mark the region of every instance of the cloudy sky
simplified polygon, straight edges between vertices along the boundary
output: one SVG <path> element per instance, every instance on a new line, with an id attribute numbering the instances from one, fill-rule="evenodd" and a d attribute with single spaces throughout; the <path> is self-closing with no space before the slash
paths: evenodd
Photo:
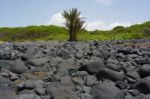
<path id="1" fill-rule="evenodd" d="M 150 0 L 0 0 L 0 27 L 9 27 L 35 25 L 48 25 L 52 24 L 54 25 L 63 26 L 64 24 L 64 20 L 62 16 L 61 17 L 61 12 L 64 10 L 72 8 L 78 8 L 82 13 L 82 17 L 83 15 L 86 19 L 86 25 L 88 30 L 93 30 L 97 29 L 102 30 L 107 30 L 111 29 L 116 26 L 120 25 L 125 26 L 129 26 L 133 24 L 145 22 L 150 20 L 150 11 L 149 13 L 150 5 Z"/>

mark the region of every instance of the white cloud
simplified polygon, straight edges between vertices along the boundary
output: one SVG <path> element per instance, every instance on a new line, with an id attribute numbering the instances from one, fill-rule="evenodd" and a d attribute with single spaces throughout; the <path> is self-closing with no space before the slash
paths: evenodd
<path id="1" fill-rule="evenodd" d="M 110 5 L 112 1 L 113 0 L 97 0 L 98 3 L 105 5 Z"/>
<path id="2" fill-rule="evenodd" d="M 110 30 L 117 26 L 122 26 L 127 27 L 133 25 L 131 23 L 127 22 L 120 22 L 108 23 L 101 21 L 95 21 L 91 22 L 87 22 L 87 24 L 86 29 L 91 31 L 94 30 Z"/>
<path id="3" fill-rule="evenodd" d="M 127 22 L 121 22 L 107 23 L 103 21 L 95 20 L 97 21 L 87 22 L 86 25 L 86 29 L 90 31 L 95 30 L 110 30 L 117 26 L 122 26 L 127 27 L 133 25 L 131 23 Z M 47 25 L 51 25 L 64 26 L 65 20 L 62 16 L 61 13 L 57 13 L 53 15 L 52 15 L 50 19 L 46 24 Z"/>
<path id="4" fill-rule="evenodd" d="M 49 25 L 55 25 L 60 26 L 64 26 L 64 24 L 65 20 L 61 14 L 62 13 L 57 13 L 53 15 L 52 15 L 50 19 L 46 24 Z"/>

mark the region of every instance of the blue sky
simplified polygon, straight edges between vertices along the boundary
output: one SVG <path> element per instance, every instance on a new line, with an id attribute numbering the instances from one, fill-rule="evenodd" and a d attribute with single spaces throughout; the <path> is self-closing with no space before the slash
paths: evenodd
<path id="1" fill-rule="evenodd" d="M 11 27 L 18 26 L 39 25 L 47 25 L 52 24 L 61 26 L 64 22 L 64 20 L 61 15 L 61 11 L 72 8 L 78 8 L 82 13 L 82 17 L 83 15 L 86 19 L 87 29 L 90 30 L 98 29 L 103 30 L 107 30 L 119 25 L 125 26 L 129 26 L 136 23 L 141 23 L 150 20 L 150 11 L 149 13 L 150 5 L 150 0 L 0 0 L 0 27 Z"/>

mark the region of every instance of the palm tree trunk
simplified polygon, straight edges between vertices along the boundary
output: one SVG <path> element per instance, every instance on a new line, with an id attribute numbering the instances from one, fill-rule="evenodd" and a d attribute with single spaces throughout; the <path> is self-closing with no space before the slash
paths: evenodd
<path id="1" fill-rule="evenodd" d="M 72 29 L 70 29 L 69 34 L 69 40 L 67 41 L 73 41 L 73 33 Z"/>
<path id="2" fill-rule="evenodd" d="M 73 34 L 73 41 L 77 41 L 77 35 L 75 31 Z"/>

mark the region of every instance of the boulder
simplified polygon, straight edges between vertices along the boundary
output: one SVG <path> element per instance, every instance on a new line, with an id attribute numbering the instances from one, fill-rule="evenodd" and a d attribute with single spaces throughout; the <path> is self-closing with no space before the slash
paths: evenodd
<path id="1" fill-rule="evenodd" d="M 93 99 L 92 96 L 86 93 L 82 93 L 84 94 L 81 94 L 81 99 Z"/>
<path id="2" fill-rule="evenodd" d="M 131 54 L 131 49 L 123 48 L 124 49 L 120 49 L 116 52 L 119 53 L 121 53 L 125 55 L 130 54 Z"/>
<path id="3" fill-rule="evenodd" d="M 53 97 L 53 99 L 81 99 L 74 93 L 76 92 L 73 92 L 72 88 L 67 87 L 58 85 L 54 86 L 56 85 L 49 85 L 46 89 L 46 94 L 47 94 Z"/>
<path id="4" fill-rule="evenodd" d="M 94 97 L 91 99 L 125 99 L 125 97 L 122 91 L 116 87 L 114 86 L 116 85 L 111 84 L 107 82 L 108 83 L 104 82 L 102 83 L 101 83 L 98 85 L 93 86 L 91 90 L 91 95 Z"/>
<path id="5" fill-rule="evenodd" d="M 18 99 L 43 99 L 41 97 L 33 93 L 31 94 L 22 94 L 18 96 Z"/>
<path id="6" fill-rule="evenodd" d="M 37 66 L 41 66 L 49 61 L 50 59 L 46 57 L 43 57 L 41 58 L 29 59 L 27 63 L 31 64 L 31 65 L 35 66 L 39 67 Z"/>
<path id="7" fill-rule="evenodd" d="M 141 79 L 132 86 L 133 88 L 138 90 L 142 93 L 146 94 L 150 94 L 150 76 L 148 77 L 144 77 L 146 78 Z"/>
<path id="8" fill-rule="evenodd" d="M 109 63 L 105 66 L 108 68 L 116 71 L 120 71 L 121 67 L 121 66 L 116 64 L 110 63 Z"/>
<path id="9" fill-rule="evenodd" d="M 75 65 L 75 60 L 72 58 L 64 60 L 62 60 L 58 65 L 58 69 L 67 69 L 67 70 L 76 68 Z"/>
<path id="10" fill-rule="evenodd" d="M 83 86 L 85 82 L 81 77 L 73 77 L 72 80 L 75 84 L 76 85 Z"/>
<path id="11" fill-rule="evenodd" d="M 100 69 L 96 75 L 96 76 L 98 80 L 105 79 L 109 79 L 113 81 L 119 81 L 120 79 L 120 81 L 124 80 L 125 76 L 123 73 L 111 70 L 112 69 L 102 68 L 101 67 L 101 71 Z"/>
<path id="12" fill-rule="evenodd" d="M 146 65 L 142 65 L 139 69 L 139 71 L 138 71 L 141 77 L 145 77 L 150 76 L 150 64 L 144 64 Z"/>
<path id="13" fill-rule="evenodd" d="M 33 89 L 37 86 L 35 85 L 34 85 L 33 81 L 29 81 L 31 80 L 27 81 L 24 83 L 24 87 L 22 88 L 32 90 Z"/>
<path id="14" fill-rule="evenodd" d="M 25 72 L 29 70 L 28 69 L 20 59 L 18 60 L 14 60 L 13 63 L 14 61 L 14 65 L 11 66 L 11 71 L 15 73 L 19 73 L 20 74 Z"/>
<path id="15" fill-rule="evenodd" d="M 91 76 L 87 76 L 85 79 L 86 85 L 88 86 L 92 86 L 98 83 L 97 78 L 95 76 L 89 75 Z"/>
<path id="16" fill-rule="evenodd" d="M 12 72 L 20 74 L 26 72 L 28 69 L 20 59 L 12 61 L 6 60 L 1 60 L 0 63 L 0 67 L 11 71 Z"/>
<path id="17" fill-rule="evenodd" d="M 135 79 L 140 79 L 140 76 L 138 72 L 136 71 L 129 71 L 128 73 L 127 71 L 127 76 L 132 78 Z"/>
<path id="18" fill-rule="evenodd" d="M 142 94 L 139 95 L 134 98 L 137 99 L 150 99 L 150 97 L 146 95 Z"/>
<path id="19" fill-rule="evenodd" d="M 71 79 L 71 77 L 67 76 L 63 77 L 61 77 L 60 80 L 60 84 L 64 86 L 69 86 L 72 87 L 70 86 L 74 87 L 74 85 Z"/>
<path id="20" fill-rule="evenodd" d="M 9 82 L 11 81 L 7 79 L 0 76 L 0 99 L 19 99 L 17 97 L 16 90 L 17 88 L 15 84 L 11 82 Z"/>
<path id="21" fill-rule="evenodd" d="M 142 65 L 146 64 L 150 64 L 150 59 L 147 57 L 140 57 L 135 60 L 137 64 Z"/>
<path id="22" fill-rule="evenodd" d="M 81 71 L 86 71 L 90 74 L 92 74 L 97 73 L 100 69 L 105 67 L 104 64 L 103 60 L 99 59 L 101 60 L 95 61 L 89 61 L 82 64 L 84 65 L 80 66 L 82 67 L 78 69 Z"/>

